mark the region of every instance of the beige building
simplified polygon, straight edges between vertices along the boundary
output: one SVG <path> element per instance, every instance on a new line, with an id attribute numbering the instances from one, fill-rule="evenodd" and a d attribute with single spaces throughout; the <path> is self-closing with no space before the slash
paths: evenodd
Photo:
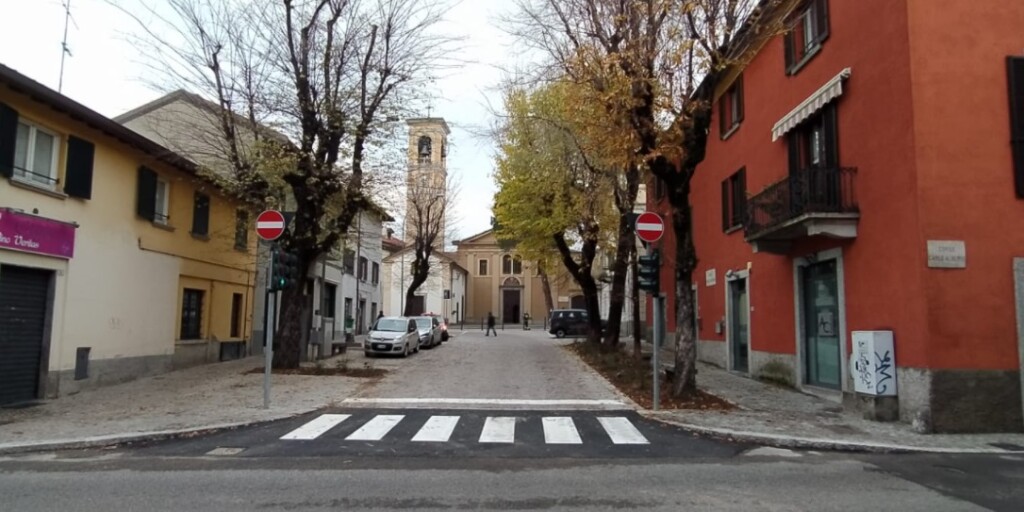
<path id="1" fill-rule="evenodd" d="M 523 260 L 512 251 L 504 249 L 497 239 L 493 230 L 488 230 L 457 242 L 457 257 L 462 267 L 469 270 L 467 289 L 468 293 L 465 316 L 466 323 L 481 322 L 491 311 L 499 324 L 521 324 L 524 313 L 529 313 L 533 325 L 542 324 L 548 315 L 542 281 L 535 262 Z M 580 289 L 560 265 L 557 269 L 549 270 L 553 308 L 584 308 Z"/>

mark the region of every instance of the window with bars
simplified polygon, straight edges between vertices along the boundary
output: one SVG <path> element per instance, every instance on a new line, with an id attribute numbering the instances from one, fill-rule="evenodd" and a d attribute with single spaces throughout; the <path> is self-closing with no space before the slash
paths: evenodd
<path id="1" fill-rule="evenodd" d="M 743 83 L 741 74 L 733 83 L 721 97 L 719 100 L 719 113 L 720 135 L 721 139 L 726 139 L 737 130 L 743 119 L 744 112 L 743 95 Z"/>
<path id="2" fill-rule="evenodd" d="M 243 295 L 239 293 L 232 293 L 231 319 L 230 332 L 230 337 L 235 338 L 239 338 L 242 336 L 241 331 L 243 308 Z"/>
<path id="3" fill-rule="evenodd" d="M 786 75 L 793 75 L 814 56 L 818 53 L 824 41 L 828 38 L 829 32 L 828 0 L 807 0 L 794 11 L 794 15 L 790 19 L 790 29 L 784 37 L 786 66 Z"/>
<path id="4" fill-rule="evenodd" d="M 57 184 L 57 167 L 60 138 L 54 133 L 30 123 L 18 120 L 14 156 L 14 177 L 26 181 L 52 189 Z"/>
<path id="5" fill-rule="evenodd" d="M 180 329 L 180 339 L 184 340 L 201 339 L 202 335 L 201 328 L 204 290 L 190 289 L 187 288 L 183 290 L 183 298 Z"/>

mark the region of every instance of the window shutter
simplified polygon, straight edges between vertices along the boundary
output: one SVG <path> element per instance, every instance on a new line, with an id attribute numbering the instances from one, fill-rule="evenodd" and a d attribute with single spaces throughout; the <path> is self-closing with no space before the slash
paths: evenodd
<path id="1" fill-rule="evenodd" d="M 208 235 L 210 200 L 209 196 L 196 192 L 194 198 L 193 221 L 192 230 L 192 234 L 199 235 Z"/>
<path id="2" fill-rule="evenodd" d="M 13 172 L 15 151 L 17 134 L 18 116 L 17 111 L 5 104 L 0 103 L 0 176 L 7 177 L 13 177 Z"/>
<path id="3" fill-rule="evenodd" d="M 837 121 L 837 108 L 835 103 L 831 103 L 825 107 L 822 114 L 823 118 L 825 153 L 825 161 L 826 167 L 834 169 L 839 167 Z"/>
<path id="4" fill-rule="evenodd" d="M 795 63 L 793 34 L 792 31 L 794 30 L 792 26 L 790 26 L 787 33 L 784 36 L 784 45 L 785 67 L 786 75 L 792 74 L 792 69 Z"/>
<path id="5" fill-rule="evenodd" d="M 74 136 L 68 136 L 68 150 L 65 177 L 64 192 L 70 196 L 86 199 L 91 199 L 95 146 L 90 142 Z"/>
<path id="6" fill-rule="evenodd" d="M 817 39 L 818 43 L 822 43 L 828 38 L 829 34 L 828 0 L 815 0 L 815 18 L 816 27 L 818 30 Z"/>
<path id="7" fill-rule="evenodd" d="M 743 78 L 740 74 L 735 83 L 735 92 L 737 99 L 736 103 L 737 107 L 737 112 L 735 113 L 736 123 L 742 122 L 744 118 L 744 101 Z"/>
<path id="8" fill-rule="evenodd" d="M 1017 57 L 1009 56 L 1007 60 L 1009 87 L 1011 130 L 1011 146 L 1013 163 L 1015 190 L 1018 198 L 1024 198 L 1024 57 Z"/>
<path id="9" fill-rule="evenodd" d="M 789 173 L 791 176 L 796 174 L 801 171 L 800 152 L 800 132 L 796 130 L 792 130 L 787 137 L 788 147 Z"/>
<path id="10" fill-rule="evenodd" d="M 729 98 L 728 89 L 719 100 L 719 118 L 720 138 L 723 138 L 728 129 L 728 111 L 727 106 Z"/>
<path id="11" fill-rule="evenodd" d="M 138 168 L 137 203 L 137 212 L 139 216 L 151 221 L 155 220 L 157 176 L 154 171 L 143 166 Z"/>
<path id="12" fill-rule="evenodd" d="M 736 188 L 738 189 L 734 191 L 734 196 L 738 206 L 737 209 L 739 216 L 735 223 L 745 225 L 747 221 L 746 216 L 747 208 L 745 167 L 739 170 L 738 173 Z"/>
<path id="13" fill-rule="evenodd" d="M 722 218 L 722 227 L 723 231 L 727 231 L 731 227 L 730 218 L 730 204 L 729 197 L 730 199 L 729 178 L 721 182 Z"/>

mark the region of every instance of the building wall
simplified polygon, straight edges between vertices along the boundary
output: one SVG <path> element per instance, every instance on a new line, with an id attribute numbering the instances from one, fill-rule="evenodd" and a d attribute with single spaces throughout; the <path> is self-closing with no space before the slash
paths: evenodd
<path id="1" fill-rule="evenodd" d="M 793 76 L 785 75 L 782 37 L 773 38 L 743 70 L 744 118 L 736 133 L 721 141 L 716 108 L 706 157 L 693 179 L 694 234 L 699 263 L 692 279 L 698 288 L 702 355 L 720 362 L 727 333 L 715 325 L 726 321 L 726 271 L 749 269 L 751 375 L 782 371 L 795 383 L 800 377 L 796 321 L 794 263 L 807 255 L 840 250 L 845 301 L 844 353 L 851 352 L 851 330 L 894 330 L 901 419 L 915 422 L 921 429 L 943 431 L 1004 429 L 1021 416 L 1005 407 L 1020 400 L 1017 373 L 978 374 L 980 370 L 1020 371 L 1014 334 L 1011 259 L 1024 252 L 1024 203 L 1013 196 L 1008 126 L 1005 57 L 1024 48 L 1018 29 L 1024 19 L 1024 6 L 957 0 L 899 2 L 872 0 L 860 2 L 829 1 L 830 33 L 820 52 Z M 721 182 L 745 166 L 748 198 L 788 174 L 787 140 L 770 141 L 773 124 L 846 67 L 851 71 L 837 100 L 839 165 L 857 168 L 854 188 L 860 211 L 856 239 L 844 241 L 819 237 L 798 240 L 786 256 L 753 252 L 742 231 L 722 233 Z M 930 269 L 927 265 L 927 240 L 964 240 L 967 247 L 967 269 Z M 662 289 L 674 289 L 670 258 L 662 273 Z M 843 390 L 852 394 L 852 378 L 843 364 Z M 973 34 L 965 41 L 949 39 L 952 32 Z M 714 270 L 716 284 L 707 286 L 706 272 Z M 672 232 L 667 232 L 663 247 L 674 247 Z M 939 369 L 957 370 L 945 379 Z M 671 291 L 668 310 L 675 309 Z"/>
<path id="2" fill-rule="evenodd" d="M 513 275 L 503 273 L 502 258 L 505 254 L 514 254 L 502 249 L 491 231 L 459 242 L 457 252 L 460 264 L 469 271 L 468 283 L 469 287 L 467 302 L 466 315 L 467 322 L 481 322 L 491 311 L 501 323 L 501 285 L 508 277 L 514 277 L 522 283 L 521 302 L 521 313 L 529 313 L 532 319 L 531 324 L 542 324 L 548 313 L 543 294 L 542 282 L 536 270 L 536 263 L 531 261 L 523 261 L 522 273 Z M 580 293 L 579 288 L 561 267 L 549 272 L 554 308 L 569 308 L 568 300 L 560 302 L 559 297 L 569 297 Z M 486 276 L 479 275 L 479 260 L 488 260 L 488 272 Z"/>
<path id="3" fill-rule="evenodd" d="M 169 167 L 113 139 L 0 86 L 0 101 L 18 110 L 20 118 L 56 132 L 62 137 L 58 174 L 62 179 L 65 165 L 67 135 L 75 135 L 95 144 L 92 199 L 84 200 L 18 186 L 8 179 L 0 180 L 0 204 L 63 222 L 77 222 L 74 257 L 67 262 L 0 250 L 0 262 L 58 269 L 49 361 L 50 381 L 46 394 L 53 396 L 91 385 L 119 381 L 171 368 L 182 345 L 179 339 L 181 291 L 185 285 L 197 286 L 212 292 L 204 299 L 203 340 L 198 342 L 206 352 L 218 352 L 218 342 L 247 340 L 251 328 L 252 276 L 255 242 L 250 238 L 247 250 L 234 249 L 235 205 L 183 172 Z M 170 182 L 169 227 L 160 227 L 136 215 L 137 167 L 148 166 Z M 199 188 L 211 196 L 208 240 L 190 236 L 193 194 Z M 230 325 L 221 320 L 231 306 L 231 292 L 244 293 L 242 336 L 230 338 Z M 72 379 L 77 347 L 91 347 L 90 378 L 81 382 Z"/>
<path id="4" fill-rule="evenodd" d="M 973 2 L 969 0 L 946 0 L 939 3 L 911 0 L 909 4 L 914 115 L 914 153 L 919 165 L 921 237 L 919 259 L 924 258 L 924 240 L 964 240 L 967 253 L 967 269 L 933 270 L 920 263 L 927 303 L 928 350 L 919 356 L 931 368 L 968 368 L 1019 371 L 1014 333 L 1012 257 L 1024 255 L 1024 200 L 1016 198 L 1013 191 L 1005 56 L 1024 54 L 1024 4 L 1017 2 Z M 963 31 L 965 27 L 978 27 L 969 38 L 956 42 L 949 39 L 952 30 Z"/>

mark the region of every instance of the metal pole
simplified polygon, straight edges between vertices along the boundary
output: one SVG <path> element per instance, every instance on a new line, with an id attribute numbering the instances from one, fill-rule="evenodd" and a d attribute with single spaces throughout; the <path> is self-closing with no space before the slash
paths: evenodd
<path id="1" fill-rule="evenodd" d="M 263 389 L 263 408 L 269 409 L 270 402 L 271 372 L 274 331 L 276 306 L 276 294 L 271 292 L 275 251 L 274 246 L 271 246 L 271 254 L 270 263 L 266 277 L 268 286 L 264 305 L 265 309 L 265 321 L 264 325 L 265 341 L 264 349 L 265 363 Z M 270 301 L 273 297 L 274 302 L 274 306 L 272 309 Z"/>
<path id="2" fill-rule="evenodd" d="M 660 396 L 659 355 L 665 328 L 663 310 L 664 297 L 660 293 L 654 297 L 655 312 L 654 313 L 653 352 L 652 356 L 653 376 L 653 399 L 652 410 L 659 410 Z"/>

